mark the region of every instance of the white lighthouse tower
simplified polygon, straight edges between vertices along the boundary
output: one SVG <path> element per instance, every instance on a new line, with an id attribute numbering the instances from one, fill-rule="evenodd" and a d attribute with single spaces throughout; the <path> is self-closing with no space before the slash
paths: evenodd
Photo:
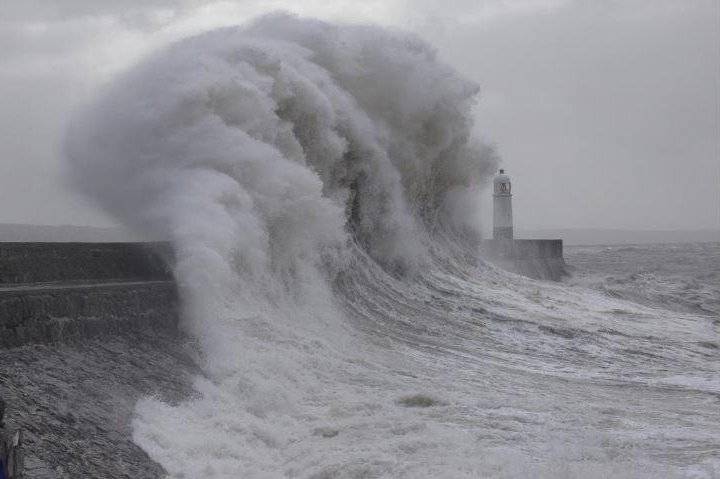
<path id="1" fill-rule="evenodd" d="M 563 254 L 563 239 L 513 239 L 512 197 L 510 176 L 506 175 L 504 170 L 500 169 L 493 181 L 493 239 L 483 240 L 480 246 L 480 252 L 486 260 L 506 270 L 537 279 L 548 279 L 557 281 L 567 274 Z"/>
<path id="2" fill-rule="evenodd" d="M 499 174 L 494 177 L 493 183 L 494 187 L 493 202 L 493 238 L 496 240 L 513 240 L 512 202 L 511 185 L 510 177 L 504 173 L 504 169 L 500 169 Z"/>

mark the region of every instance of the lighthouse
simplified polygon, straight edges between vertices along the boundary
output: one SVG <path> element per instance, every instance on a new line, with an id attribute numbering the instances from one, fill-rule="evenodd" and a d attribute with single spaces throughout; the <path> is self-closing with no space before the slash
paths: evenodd
<path id="1" fill-rule="evenodd" d="M 536 279 L 546 279 L 557 281 L 567 274 L 563 254 L 563 239 L 514 239 L 513 230 L 511 180 L 501 168 L 493 180 L 493 239 L 483 240 L 480 246 L 480 252 L 487 261 L 501 268 Z"/>
<path id="2" fill-rule="evenodd" d="M 505 174 L 504 170 L 500 169 L 498 174 L 494 177 L 493 183 L 494 187 L 493 202 L 493 239 L 498 240 L 513 240 L 513 231 L 511 182 L 509 176 Z"/>

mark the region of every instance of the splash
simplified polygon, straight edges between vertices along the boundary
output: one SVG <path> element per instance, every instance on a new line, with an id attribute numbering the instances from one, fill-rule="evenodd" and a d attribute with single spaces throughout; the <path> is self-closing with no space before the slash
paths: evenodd
<path id="1" fill-rule="evenodd" d="M 433 49 L 415 36 L 376 27 L 337 25 L 275 13 L 242 27 L 217 30 L 179 42 L 145 60 L 105 90 L 93 106 L 74 120 L 67 136 L 66 152 L 76 186 L 121 220 L 150 234 L 170 238 L 178 254 L 175 269 L 183 303 L 183 328 L 199 342 L 206 377 L 196 380 L 199 399 L 174 407 L 149 400 L 139 402 L 135 439 L 175 477 L 247 477 L 280 471 L 289 447 L 334 408 L 360 407 L 368 391 L 349 387 L 346 380 L 364 374 L 357 364 L 367 360 L 368 349 L 335 297 L 343 276 L 364 261 L 393 275 L 411 275 L 430 259 L 429 240 L 441 230 L 471 240 L 479 236 L 475 209 L 458 207 L 477 200 L 478 186 L 496 166 L 493 150 L 471 139 L 471 110 L 479 88 L 439 61 Z"/>
<path id="2" fill-rule="evenodd" d="M 479 88 L 436 59 L 435 52 L 419 38 L 374 27 L 343 26 L 273 14 L 245 27 L 223 29 L 179 42 L 144 62 L 109 88 L 89 112 L 74 122 L 66 146 L 78 187 L 96 199 L 109 211 L 144 230 L 171 237 L 179 244 L 204 243 L 227 259 L 232 249 L 254 274 L 265 270 L 273 259 L 312 255 L 328 245 L 345 242 L 348 232 L 373 258 L 388 266 L 410 267 L 422 255 L 425 226 L 445 221 L 468 231 L 478 230 L 476 214 L 467 208 L 464 215 L 442 205 L 477 196 L 477 186 L 495 166 L 491 149 L 471 139 L 471 111 Z"/>

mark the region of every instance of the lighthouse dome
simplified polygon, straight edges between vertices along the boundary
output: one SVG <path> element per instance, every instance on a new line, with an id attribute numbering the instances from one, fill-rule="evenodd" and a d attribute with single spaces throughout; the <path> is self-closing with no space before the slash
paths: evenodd
<path id="1" fill-rule="evenodd" d="M 511 181 L 509 176 L 505 173 L 503 169 L 500 169 L 498 174 L 494 177 L 493 181 L 494 189 L 494 194 L 505 194 L 509 195 L 511 192 Z"/>

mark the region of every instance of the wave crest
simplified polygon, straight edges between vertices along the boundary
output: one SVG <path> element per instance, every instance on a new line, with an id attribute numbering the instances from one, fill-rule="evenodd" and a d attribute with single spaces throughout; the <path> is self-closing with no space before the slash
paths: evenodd
<path id="1" fill-rule="evenodd" d="M 247 26 L 217 30 L 179 42 L 149 58 L 107 89 L 96 103 L 73 123 L 65 148 L 78 186 L 118 217 L 155 234 L 168 236 L 183 247 L 201 244 L 227 257 L 233 256 L 251 271 L 264 271 L 277 258 L 313 257 L 326 246 L 344 244 L 348 232 L 381 264 L 406 268 L 422 259 L 427 226 L 441 224 L 477 232 L 477 210 L 447 206 L 477 200 L 477 187 L 496 166 L 492 150 L 471 138 L 471 110 L 479 88 L 437 60 L 434 50 L 416 36 L 369 26 L 341 26 L 274 13 Z"/>
<path id="2" fill-rule="evenodd" d="M 478 187 L 494 169 L 496 160 L 492 149 L 472 139 L 472 109 L 478 88 L 438 60 L 433 49 L 415 36 L 374 27 L 342 26 L 275 13 L 242 27 L 220 29 L 175 43 L 141 63 L 109 86 L 87 110 L 75 118 L 67 134 L 66 153 L 76 186 L 117 217 L 155 236 L 170 238 L 176 249 L 175 272 L 183 302 L 183 328 L 199 341 L 205 375 L 194 384 L 200 397 L 174 407 L 148 398 L 138 404 L 134 439 L 175 477 L 250 477 L 280 468 L 282 451 L 292 451 L 310 422 L 322 429 L 326 410 L 364 411 L 358 386 L 369 372 L 364 365 L 376 347 L 362 338 L 362 328 L 354 327 L 343 308 L 343 295 L 367 294 L 360 290 L 339 292 L 358 269 L 379 278 L 377 285 L 396 285 L 387 273 L 407 272 L 431 261 L 433 238 L 452 239 L 478 237 Z"/>

